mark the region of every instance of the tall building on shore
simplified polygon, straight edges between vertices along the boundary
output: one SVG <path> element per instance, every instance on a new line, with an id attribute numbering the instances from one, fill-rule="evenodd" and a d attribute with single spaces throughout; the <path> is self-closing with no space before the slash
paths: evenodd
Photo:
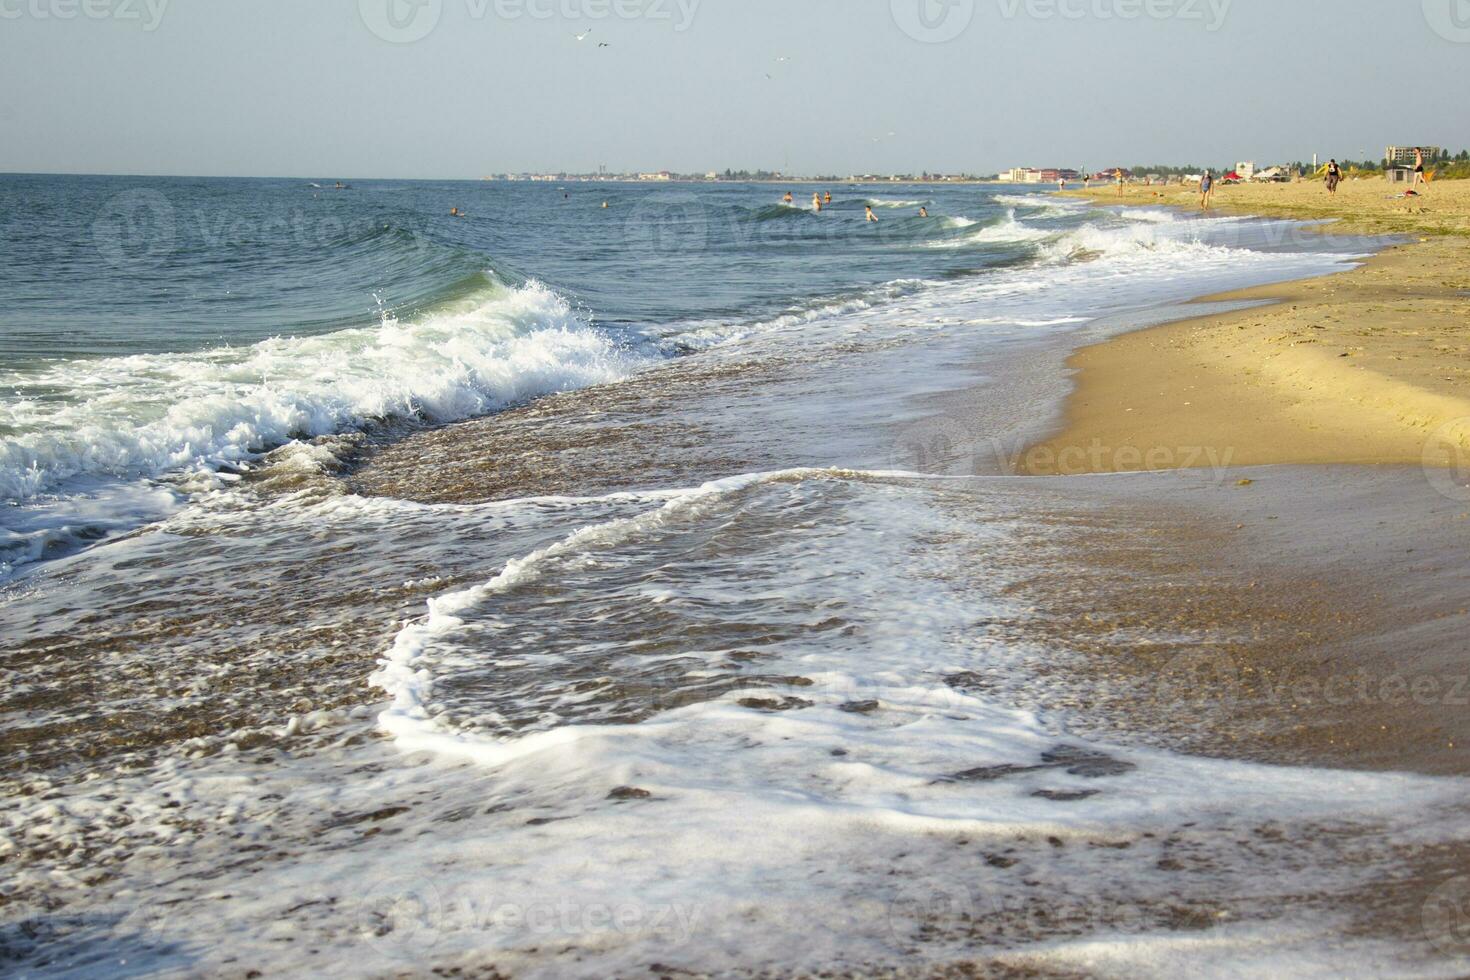
<path id="1" fill-rule="evenodd" d="M 1415 146 L 1387 146 L 1384 157 L 1385 162 L 1391 165 L 1412 165 L 1415 157 Z M 1424 145 L 1423 149 L 1425 160 L 1435 160 L 1441 155 L 1441 148 L 1437 146 L 1430 146 Z"/>

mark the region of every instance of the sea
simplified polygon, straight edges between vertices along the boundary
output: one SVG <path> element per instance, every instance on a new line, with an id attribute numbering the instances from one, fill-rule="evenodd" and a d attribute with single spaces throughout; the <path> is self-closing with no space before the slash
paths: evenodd
<path id="1" fill-rule="evenodd" d="M 0 962 L 11 976 L 546 976 L 1027 975 L 1445 974 L 1443 950 L 1358 928 L 1352 907 L 1411 850 L 1463 830 L 1458 782 L 1406 774 L 1328 771 L 1188 750 L 1140 727 L 1098 727 L 1049 613 L 1027 587 L 1084 560 L 1101 516 L 1089 479 L 1037 481 L 1012 475 L 1021 452 L 1060 420 L 1071 350 L 1127 329 L 1180 317 L 1191 298 L 1341 270 L 1383 245 L 1295 222 L 1091 203 L 1033 188 L 978 184 L 583 183 L 0 175 Z"/>

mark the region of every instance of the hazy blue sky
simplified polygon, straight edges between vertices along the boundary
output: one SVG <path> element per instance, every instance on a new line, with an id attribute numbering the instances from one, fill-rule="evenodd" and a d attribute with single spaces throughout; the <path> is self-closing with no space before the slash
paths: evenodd
<path id="1" fill-rule="evenodd" d="M 0 0 L 0 170 L 244 175 L 469 177 L 506 170 L 789 168 L 796 172 L 993 171 L 1016 164 L 1099 167 L 1120 164 L 1379 155 L 1390 141 L 1470 146 L 1470 0 L 984 0 Z"/>

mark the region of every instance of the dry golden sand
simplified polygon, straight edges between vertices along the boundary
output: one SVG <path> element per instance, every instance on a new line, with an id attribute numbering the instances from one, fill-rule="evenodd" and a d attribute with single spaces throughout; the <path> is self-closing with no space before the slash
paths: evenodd
<path id="1" fill-rule="evenodd" d="M 1212 301 L 1254 301 L 1274 304 L 1129 333 L 1080 351 L 1069 362 L 1077 372 L 1062 431 L 1028 450 L 1017 464 L 1020 471 L 1037 475 L 1279 463 L 1446 463 L 1470 445 L 1470 181 L 1433 185 L 1429 203 L 1414 202 L 1415 212 L 1387 199 L 1388 185 L 1375 180 L 1351 183 L 1330 203 L 1320 183 L 1225 188 L 1219 201 L 1235 208 L 1322 217 L 1354 209 L 1356 233 L 1423 231 L 1418 242 L 1392 248 L 1360 267 L 1338 275 L 1208 297 Z M 1190 198 L 1185 192 L 1130 187 L 1124 201 L 1178 204 Z M 1343 234 L 1334 224 L 1323 233 Z"/>

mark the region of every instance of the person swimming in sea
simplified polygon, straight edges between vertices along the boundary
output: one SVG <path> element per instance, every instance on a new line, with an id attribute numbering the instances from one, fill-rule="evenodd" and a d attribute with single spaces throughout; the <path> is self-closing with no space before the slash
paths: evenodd
<path id="1" fill-rule="evenodd" d="M 879 219 L 877 217 L 874 212 L 871 204 L 865 205 L 865 218 L 868 223 L 877 223 Z"/>
<path id="2" fill-rule="evenodd" d="M 601 205 L 602 210 L 603 209 L 609 209 L 609 205 L 607 201 L 603 201 Z"/>
<path id="3" fill-rule="evenodd" d="M 466 216 L 464 212 L 462 212 L 456 207 L 452 207 L 450 212 L 450 216 L 458 218 L 462 218 Z"/>
<path id="4" fill-rule="evenodd" d="M 922 218 L 928 218 L 929 214 L 926 206 L 921 206 L 919 212 L 919 216 Z"/>
<path id="5" fill-rule="evenodd" d="M 824 204 L 829 205 L 832 203 L 832 196 L 830 192 L 826 192 L 824 196 Z"/>
<path id="6" fill-rule="evenodd" d="M 787 204 L 792 204 L 794 200 L 793 194 L 789 191 L 784 195 L 783 201 Z"/>

